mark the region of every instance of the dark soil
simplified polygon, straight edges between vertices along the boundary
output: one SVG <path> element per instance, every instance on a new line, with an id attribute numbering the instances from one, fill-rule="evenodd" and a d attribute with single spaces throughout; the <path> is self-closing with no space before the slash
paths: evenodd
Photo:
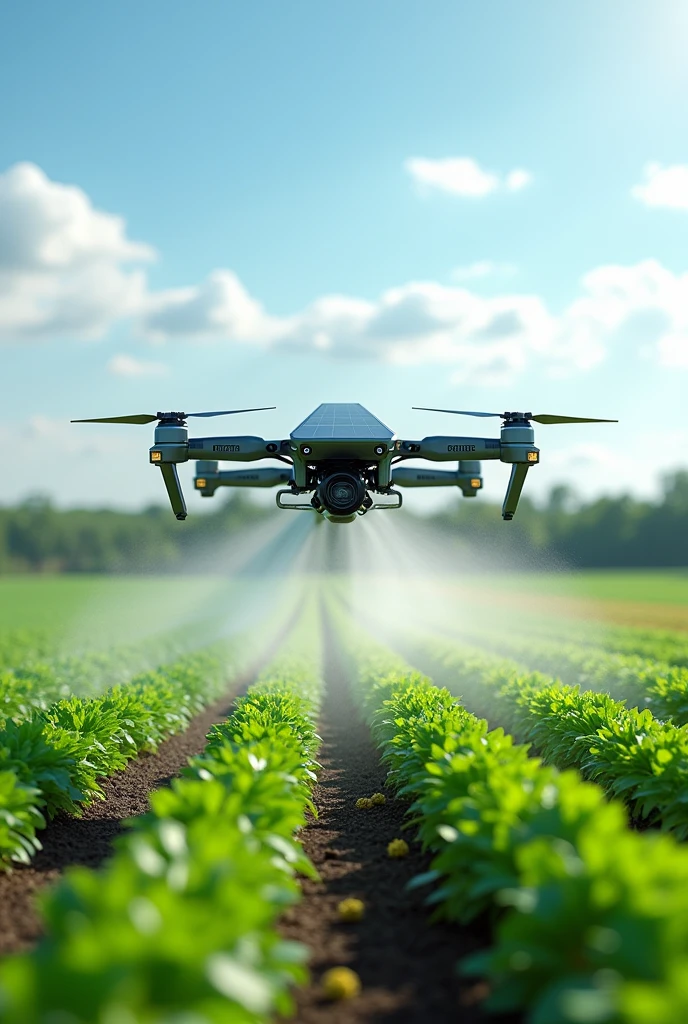
<path id="1" fill-rule="evenodd" d="M 368 728 L 359 720 L 336 651 L 331 648 L 327 668 L 327 689 L 319 728 L 323 741 L 318 759 L 323 767 L 314 795 L 319 817 L 303 831 L 304 848 L 320 873 L 321 882 L 303 881 L 304 899 L 284 916 L 282 931 L 285 937 L 303 942 L 311 948 L 312 985 L 296 993 L 298 1024 L 355 1024 L 378 1021 L 393 1024 L 476 1024 L 489 1018 L 479 1005 L 488 992 L 485 983 L 458 977 L 455 966 L 461 958 L 490 944 L 485 922 L 469 929 L 428 922 L 429 913 L 424 901 L 428 890 L 406 890 L 407 881 L 428 868 L 429 861 L 403 825 L 407 804 L 394 798 L 385 787 L 386 773 L 372 744 Z M 348 966 L 361 977 L 362 993 L 350 1001 L 331 1003 L 324 998 L 320 981 L 326 970 L 335 966 Z M 338 921 L 337 904 L 346 897 L 359 897 L 366 905 L 365 918 L 358 924 L 345 924 Z M 387 856 L 387 843 L 394 838 L 406 838 L 411 850 L 407 858 L 394 860 Z M 369 810 L 356 810 L 357 798 L 386 791 L 387 803 Z M 516 1024 L 518 1017 L 501 1017 L 502 1024 Z"/>
<path id="2" fill-rule="evenodd" d="M 186 764 L 188 757 L 201 753 L 206 744 L 206 735 L 213 724 L 224 719 L 230 711 L 233 698 L 247 681 L 241 680 L 221 699 L 208 707 L 192 721 L 185 732 L 171 737 L 162 743 L 155 754 L 141 755 L 124 770 L 102 781 L 106 799 L 87 807 L 80 818 L 60 814 L 39 834 L 43 847 L 28 867 L 16 867 L 11 873 L 0 873 L 0 954 L 16 952 L 33 946 L 42 933 L 42 924 L 35 906 L 35 897 L 45 885 L 56 880 L 66 866 L 78 864 L 96 868 L 110 855 L 112 841 L 124 831 L 123 820 L 147 811 L 149 794 L 154 789 L 167 784 Z"/>

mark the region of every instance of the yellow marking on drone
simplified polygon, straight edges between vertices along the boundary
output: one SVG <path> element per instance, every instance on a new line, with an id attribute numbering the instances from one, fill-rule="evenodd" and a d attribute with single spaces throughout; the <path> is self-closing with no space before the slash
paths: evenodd
<path id="1" fill-rule="evenodd" d="M 539 453 L 532 451 L 527 453 L 527 461 L 533 463 L 537 463 L 539 460 Z"/>
<path id="2" fill-rule="evenodd" d="M 158 451 L 151 451 L 151 462 L 162 462 L 162 452 Z"/>
<path id="3" fill-rule="evenodd" d="M 197 478 L 196 483 L 197 490 L 198 489 L 204 489 L 206 486 L 206 479 L 202 478 Z"/>
<path id="4" fill-rule="evenodd" d="M 473 489 L 479 489 L 481 486 L 481 480 L 477 478 L 473 479 L 471 479 L 470 484 Z"/>

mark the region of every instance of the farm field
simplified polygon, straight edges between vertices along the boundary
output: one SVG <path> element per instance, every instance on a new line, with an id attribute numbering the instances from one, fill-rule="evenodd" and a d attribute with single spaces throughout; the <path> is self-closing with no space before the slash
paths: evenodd
<path id="1" fill-rule="evenodd" d="M 472 581 L 476 599 L 508 605 L 517 597 L 520 604 L 536 614 L 558 614 L 598 621 L 688 631 L 688 573 L 681 571 L 623 571 L 591 571 L 575 573 L 515 573 L 492 576 L 484 580 L 477 578 Z"/>
<path id="2" fill-rule="evenodd" d="M 507 1024 L 674 1024 L 688 1017 L 688 859 L 685 793 L 688 782 L 688 637 L 662 619 L 645 620 L 640 608 L 688 608 L 688 584 L 675 574 L 636 574 L 624 598 L 622 574 L 491 579 L 477 592 L 463 580 L 300 575 L 224 582 L 200 577 L 120 578 L 3 578 L 0 588 L 0 1023 L 139 1024 L 240 1022 L 501 1021 Z M 588 602 L 635 605 L 639 621 L 571 615 L 554 600 Z M 546 615 L 528 600 L 548 602 Z"/>

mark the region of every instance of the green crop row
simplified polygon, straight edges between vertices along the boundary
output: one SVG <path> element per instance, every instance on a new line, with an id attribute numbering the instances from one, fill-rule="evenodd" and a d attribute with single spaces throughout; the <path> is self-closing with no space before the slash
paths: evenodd
<path id="1" fill-rule="evenodd" d="M 84 698 L 99 696 L 109 688 L 125 685 L 134 677 L 180 658 L 190 650 L 191 644 L 187 637 L 170 632 L 157 634 L 142 641 L 100 650 L 89 650 L 76 654 L 45 653 L 39 641 L 33 647 L 29 639 L 32 634 L 26 634 L 25 642 L 15 646 L 11 636 L 3 638 L 7 647 L 0 671 L 0 726 L 3 719 L 11 718 L 18 721 L 33 710 L 44 710 L 61 698 L 76 696 Z M 216 632 L 198 623 L 193 632 L 193 647 L 209 646 Z"/>
<path id="2" fill-rule="evenodd" d="M 165 737 L 184 730 L 201 708 L 224 691 L 232 674 L 229 645 L 221 644 L 138 676 L 125 686 L 115 687 L 102 697 L 87 699 L 72 697 L 56 701 L 43 712 L 28 708 L 20 723 L 8 718 L 0 732 L 0 777 L 6 780 L 0 787 L 0 865 L 27 860 L 41 846 L 35 831 L 59 811 L 78 813 L 80 807 L 104 795 L 99 780 L 125 767 L 130 759 L 143 751 L 154 751 Z"/>
<path id="3" fill-rule="evenodd" d="M 542 758 L 562 769 L 576 767 L 585 778 L 599 783 L 609 794 L 625 800 L 634 817 L 674 832 L 678 838 L 688 838 L 688 736 L 686 730 L 654 718 L 649 710 L 630 709 L 607 694 L 580 690 L 579 686 L 566 686 L 549 676 L 527 671 L 522 666 L 443 639 L 425 638 L 411 645 L 411 656 L 425 665 L 476 712 L 505 727 L 521 741 L 531 743 Z"/>
<path id="4" fill-rule="evenodd" d="M 429 900 L 437 915 L 464 922 L 489 909 L 495 924 L 493 948 L 462 963 L 463 973 L 488 977 L 491 989 L 488 1006 L 494 1010 L 523 1011 L 528 1024 L 673 1024 L 688 1017 L 688 852 L 666 835 L 629 832 L 621 804 L 607 802 L 600 787 L 581 781 L 577 774 L 545 767 L 508 736 L 467 712 L 446 689 L 441 689 L 384 652 L 346 626 L 343 640 L 354 666 L 355 691 L 390 771 L 389 779 L 399 795 L 414 800 L 409 813 L 421 842 L 434 855 L 429 870 L 412 884 L 434 886 Z"/>
<path id="5" fill-rule="evenodd" d="M 605 622 L 568 619 L 546 615 L 531 614 L 517 617 L 513 622 L 514 631 L 523 630 L 524 634 L 541 636 L 546 639 L 569 643 L 589 645 L 606 651 L 638 656 L 649 661 L 655 661 L 676 666 L 688 667 L 688 633 L 643 627 L 625 626 Z"/>
<path id="6" fill-rule="evenodd" d="M 318 877 L 294 835 L 304 824 L 317 765 L 313 759 L 318 745 L 315 723 L 321 688 L 318 632 L 310 616 L 307 633 L 302 627 L 222 724 L 213 728 L 203 755 L 192 760 L 183 778 L 152 794 L 150 813 L 134 821 L 131 831 L 118 841 L 115 855 L 102 872 L 73 868 L 43 903 L 49 933 L 34 953 L 6 961 L 0 968 L 0 1019 L 5 1024 L 258 1024 L 293 1010 L 290 987 L 306 979 L 304 947 L 281 940 L 275 924 L 283 911 L 300 897 L 297 874 Z"/>
<path id="7" fill-rule="evenodd" d="M 501 653 L 516 658 L 530 668 L 554 675 L 571 684 L 578 684 L 584 689 L 607 691 L 617 699 L 625 699 L 628 705 L 649 709 L 656 718 L 673 720 L 677 725 L 688 724 L 688 668 L 647 660 L 637 655 L 628 655 L 596 648 L 584 643 L 564 643 L 549 639 L 506 633 L 495 640 L 490 639 L 490 646 Z"/>
<path id="8" fill-rule="evenodd" d="M 604 619 L 604 609 L 596 619 L 577 618 L 554 611 L 543 597 L 536 607 L 521 604 L 517 595 L 506 608 L 500 600 L 495 609 L 504 633 L 536 637 L 567 643 L 581 644 L 623 654 L 639 656 L 645 660 L 680 666 L 688 667 L 688 631 L 624 625 Z M 457 621 L 464 625 L 467 619 L 469 631 L 486 619 L 485 610 L 490 608 L 490 591 L 483 591 L 474 613 L 464 602 L 465 588 L 454 586 L 447 589 L 446 626 L 455 630 Z M 431 601 L 434 615 L 442 614 L 442 609 L 435 601 Z M 490 635 L 490 640 L 495 639 L 494 630 Z"/>
<path id="9" fill-rule="evenodd" d="M 0 727 L 3 719 L 12 718 L 18 721 L 33 709 L 46 710 L 53 702 L 66 697 L 98 697 L 112 687 L 125 685 L 133 678 L 227 637 L 229 628 L 234 636 L 251 630 L 256 619 L 266 620 L 266 599 L 270 605 L 269 619 L 273 632 L 293 614 L 300 595 L 296 587 L 289 592 L 280 585 L 272 587 L 266 596 L 265 589 L 245 580 L 235 595 L 230 617 L 210 604 L 181 628 L 154 629 L 152 620 L 145 636 L 125 642 L 107 643 L 107 634 L 99 617 L 94 634 L 82 628 L 79 638 L 82 646 L 77 648 L 70 644 L 68 652 L 66 638 L 38 629 L 17 629 L 0 632 Z"/>

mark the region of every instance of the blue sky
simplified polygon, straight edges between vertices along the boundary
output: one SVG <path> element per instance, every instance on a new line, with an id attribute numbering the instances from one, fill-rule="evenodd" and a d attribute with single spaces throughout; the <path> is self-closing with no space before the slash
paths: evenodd
<path id="1" fill-rule="evenodd" d="M 111 503 L 132 507 L 160 498 L 160 479 L 147 464 L 147 428 L 67 427 L 70 417 L 245 404 L 277 404 L 278 412 L 226 422 L 228 431 L 283 435 L 322 400 L 362 401 L 403 436 L 470 431 L 470 421 L 410 412 L 411 404 L 540 411 L 619 417 L 620 426 L 541 428 L 542 464 L 527 482 L 535 495 L 568 477 L 583 494 L 625 490 L 651 494 L 661 471 L 686 462 L 683 412 L 688 373 L 688 136 L 686 132 L 688 9 L 683 2 L 409 2 L 185 2 L 113 4 L 30 2 L 0 12 L 0 94 L 6 97 L 0 135 L 0 349 L 3 361 L 3 502 L 44 490 L 62 505 Z M 490 495 L 502 491 L 506 468 L 485 467 Z"/>

